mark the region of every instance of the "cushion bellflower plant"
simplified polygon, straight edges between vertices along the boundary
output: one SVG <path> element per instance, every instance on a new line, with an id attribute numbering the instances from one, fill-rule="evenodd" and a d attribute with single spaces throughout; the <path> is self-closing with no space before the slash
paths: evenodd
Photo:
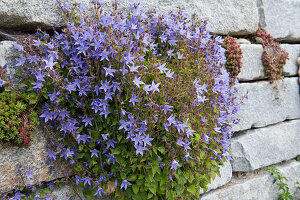
<path id="1" fill-rule="evenodd" d="M 96 17 L 77 17 L 72 6 L 63 6 L 62 8 L 71 21 L 62 32 L 55 32 L 53 37 L 40 33 L 29 48 L 17 46 L 20 52 L 19 65 L 23 65 L 24 82 L 40 95 L 43 106 L 40 116 L 46 125 L 55 129 L 56 146 L 45 155 L 52 161 L 60 157 L 69 162 L 76 177 L 74 181 L 78 187 L 89 188 L 93 193 L 92 197 L 112 194 L 119 199 L 197 199 L 200 188 L 204 188 L 219 172 L 219 166 L 231 158 L 229 151 L 232 125 L 236 122 L 235 114 L 240 108 L 234 95 L 236 91 L 230 84 L 228 73 L 224 68 L 226 60 L 221 44 L 224 40 L 210 34 L 205 21 L 192 23 L 182 9 L 176 9 L 165 15 L 156 10 L 147 15 L 138 3 L 132 3 L 127 9 L 117 10 L 115 5 L 112 13 L 103 13 L 99 3 L 95 1 Z"/>

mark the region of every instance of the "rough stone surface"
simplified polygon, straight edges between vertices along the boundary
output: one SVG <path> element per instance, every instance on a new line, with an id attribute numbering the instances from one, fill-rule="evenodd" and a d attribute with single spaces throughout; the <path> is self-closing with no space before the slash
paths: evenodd
<path id="1" fill-rule="evenodd" d="M 298 44 L 281 44 L 280 47 L 285 50 L 289 53 L 289 59 L 284 67 L 284 70 L 283 75 L 286 76 L 292 76 L 297 75 L 298 68 L 297 59 L 299 56 L 300 58 L 300 45 Z"/>
<path id="2" fill-rule="evenodd" d="M 279 91 L 278 93 L 274 87 L 274 84 L 271 84 L 267 81 L 261 81 L 253 83 L 242 83 L 236 86 L 239 89 L 238 96 L 244 96 L 248 91 L 248 99 L 245 99 L 240 111 L 237 114 L 240 119 L 239 123 L 233 127 L 233 131 L 239 131 L 249 129 L 252 127 L 256 128 L 261 127 L 268 125 L 277 123 L 283 121 L 287 119 L 295 119 L 300 118 L 300 99 L 298 79 L 297 77 L 292 77 L 290 78 L 286 78 L 282 81 L 278 81 L 278 87 Z"/>
<path id="3" fill-rule="evenodd" d="M 276 39 L 280 40 L 289 41 L 300 41 L 300 14 L 299 16 L 300 8 L 300 0 L 258 0 L 258 9 L 260 21 L 261 26 Z"/>
<path id="4" fill-rule="evenodd" d="M 254 44 L 241 44 L 240 46 L 242 50 L 242 56 L 243 54 L 242 62 L 242 66 L 240 74 L 238 75 L 238 79 L 241 81 L 245 81 L 259 79 L 265 78 L 264 69 L 262 61 L 262 57 L 263 49 L 262 45 Z"/>
<path id="5" fill-rule="evenodd" d="M 57 163 L 54 165 L 55 169 L 61 173 L 50 173 L 49 165 L 46 164 L 46 158 L 44 155 L 47 151 L 46 144 L 46 140 L 43 132 L 39 130 L 33 133 L 33 138 L 35 139 L 28 148 L 15 146 L 3 148 L 0 145 L 0 193 L 9 191 L 21 184 L 22 185 L 24 184 L 18 171 L 18 167 L 22 172 L 23 176 L 30 168 L 34 179 L 29 181 L 26 177 L 23 177 L 24 182 L 26 185 L 31 184 L 35 184 L 39 183 L 43 181 L 49 181 L 62 176 L 66 172 L 67 168 L 63 168 L 63 165 Z"/>
<path id="6" fill-rule="evenodd" d="M 250 44 L 252 43 L 248 40 L 243 38 L 235 38 L 237 43 L 240 44 Z"/>
<path id="7" fill-rule="evenodd" d="M 241 81 L 257 80 L 262 79 L 267 79 L 267 76 L 265 74 L 262 59 L 263 48 L 262 45 L 256 44 L 240 44 L 242 51 L 243 58 L 242 59 L 242 63 L 243 63 L 240 74 L 238 75 L 238 79 Z M 292 76 L 297 75 L 298 67 L 297 63 L 297 59 L 300 55 L 300 45 L 298 44 L 281 44 L 280 47 L 288 52 L 289 56 L 289 59 L 284 67 L 283 76 Z"/>
<path id="8" fill-rule="evenodd" d="M 191 15 L 195 13 L 201 18 L 209 19 L 209 23 L 212 29 L 212 32 L 222 34 L 243 35 L 252 33 L 256 31 L 258 27 L 258 21 L 259 21 L 257 8 L 254 0 L 246 0 L 242 1 L 238 0 L 219 0 L 215 1 L 205 0 L 200 1 L 196 0 L 185 1 L 177 0 L 150 0 L 145 2 L 144 6 L 147 10 L 151 10 L 157 8 L 165 12 L 175 8 L 178 6 L 186 8 L 187 13 Z M 54 23 L 59 27 L 64 23 L 61 17 L 61 12 L 55 0 L 21 0 L 23 1 L 15 0 L 2 0 L 0 3 L 0 27 L 11 29 L 29 29 L 33 30 L 38 27 L 51 28 Z M 120 8 L 128 6 L 130 0 L 119 0 L 118 3 Z M 104 10 L 108 10 L 114 0 L 108 0 L 103 6 Z M 78 0 L 75 2 L 86 3 L 91 2 L 88 0 Z M 86 7 L 92 8 L 92 6 L 90 5 Z"/>
<path id="9" fill-rule="evenodd" d="M 1 41 L 0 44 L 0 66 L 5 66 L 3 65 L 7 64 L 7 68 L 8 72 L 7 73 L 11 75 L 15 74 L 16 72 L 15 64 L 15 60 L 11 56 L 16 53 L 13 48 L 14 41 Z"/>
<path id="10" fill-rule="evenodd" d="M 239 200 L 237 199 L 246 200 L 277 200 L 279 195 L 278 187 L 277 184 L 273 184 L 273 177 L 267 172 L 263 168 L 263 170 L 256 174 L 250 174 L 245 177 L 241 178 L 235 178 L 228 184 L 219 189 L 215 190 L 203 195 L 199 200 Z M 290 189 L 291 194 L 296 198 L 296 187 L 295 182 L 299 181 L 300 173 L 300 163 L 294 160 L 289 162 L 276 166 L 280 171 L 283 176 L 287 177 L 288 180 L 287 183 Z"/>
<path id="11" fill-rule="evenodd" d="M 220 173 L 221 177 L 217 176 L 216 177 L 212 182 L 212 183 L 207 186 L 208 188 L 209 189 L 205 192 L 208 192 L 212 190 L 222 186 L 226 184 L 231 180 L 232 176 L 232 168 L 230 163 L 229 162 L 225 162 L 223 167 L 220 168 Z M 200 193 L 201 195 L 203 192 L 203 190 L 201 190 Z"/>
<path id="12" fill-rule="evenodd" d="M 80 198 L 79 199 L 78 195 L 74 195 L 72 188 L 68 185 L 65 185 L 59 188 L 54 188 L 53 193 L 51 195 L 57 200 L 62 200 L 69 199 L 73 194 L 75 197 L 75 199 L 73 200 L 89 200 L 83 196 L 82 192 L 78 192 L 80 196 Z M 112 197 L 108 196 L 104 196 L 102 197 L 98 197 L 95 199 L 100 200 L 115 200 Z"/>
<path id="13" fill-rule="evenodd" d="M 0 26 L 1 28 L 21 30 L 34 30 L 40 27 L 44 29 L 51 29 L 54 24 L 59 27 L 64 24 L 62 16 L 62 12 L 56 0 L 0 0 Z M 91 1 L 87 0 L 72 0 L 71 2 L 75 2 L 88 4 Z M 92 7 L 90 5 L 88 8 Z"/>
<path id="14" fill-rule="evenodd" d="M 233 158 L 231 163 L 234 172 L 244 172 L 254 170 L 277 163 L 294 158 L 295 157 L 300 154 L 300 120 L 294 120 L 287 122 L 282 122 L 278 124 L 262 128 L 250 130 L 243 132 L 243 134 L 235 138 L 231 139 L 231 150 Z"/>

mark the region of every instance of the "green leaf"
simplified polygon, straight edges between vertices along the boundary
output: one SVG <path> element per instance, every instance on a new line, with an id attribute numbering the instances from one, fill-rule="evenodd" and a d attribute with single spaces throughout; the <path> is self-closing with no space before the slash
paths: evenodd
<path id="1" fill-rule="evenodd" d="M 152 163 L 151 167 L 152 171 L 152 177 L 154 177 L 156 173 L 160 171 L 160 169 L 157 163 Z"/>
<path id="2" fill-rule="evenodd" d="M 136 184 L 134 184 L 132 185 L 133 191 L 136 195 L 139 191 L 139 186 Z"/>
<path id="3" fill-rule="evenodd" d="M 133 174 L 129 176 L 127 180 L 130 181 L 135 181 L 137 179 L 137 175 L 135 174 Z"/>
<path id="4" fill-rule="evenodd" d="M 165 151 L 165 148 L 161 146 L 162 147 L 158 147 L 158 151 L 162 153 L 162 155 Z"/>
<path id="5" fill-rule="evenodd" d="M 157 182 L 151 182 L 151 183 L 148 187 L 151 192 L 155 195 L 156 195 L 156 192 L 158 184 Z"/>
<path id="6" fill-rule="evenodd" d="M 191 185 L 187 187 L 188 192 L 192 193 L 194 196 L 196 193 L 195 185 Z"/>
<path id="7" fill-rule="evenodd" d="M 27 85 L 23 83 L 21 83 L 21 85 L 20 83 L 18 87 L 20 88 L 28 86 Z"/>

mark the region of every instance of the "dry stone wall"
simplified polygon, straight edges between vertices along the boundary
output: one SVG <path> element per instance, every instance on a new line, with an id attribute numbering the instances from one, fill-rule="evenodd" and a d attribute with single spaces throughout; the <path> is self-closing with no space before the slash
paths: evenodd
<path id="1" fill-rule="evenodd" d="M 266 170 L 266 166 L 276 166 L 288 180 L 288 184 L 294 197 L 300 199 L 295 183 L 300 180 L 300 163 L 294 159 L 300 154 L 300 89 L 297 74 L 298 70 L 297 59 L 300 55 L 300 0 L 202 0 L 147 0 L 144 5 L 145 9 L 149 10 L 156 8 L 166 12 L 179 6 L 184 7 L 192 18 L 196 16 L 209 20 L 212 33 L 237 37 L 243 53 L 243 66 L 238 77 L 241 83 L 236 86 L 239 90 L 239 95 L 242 96 L 248 93 L 248 98 L 245 102 L 239 115 L 240 121 L 234 128 L 231 150 L 234 160 L 225 164 L 221 169 L 221 177 L 217 177 L 208 187 L 207 193 L 200 191 L 202 200 L 250 199 L 275 200 L 278 196 L 278 186 L 271 183 L 273 179 Z M 8 70 L 11 75 L 15 74 L 14 58 L 10 56 L 13 51 L 11 39 L 4 34 L 19 31 L 33 31 L 38 28 L 50 29 L 54 23 L 58 27 L 63 27 L 65 23 L 62 19 L 60 10 L 55 0 L 0 0 L 0 40 L 0 65 L 8 64 Z M 32 168 L 35 179 L 34 184 L 55 179 L 64 174 L 50 175 L 42 155 L 46 152 L 44 135 L 41 131 L 36 133 L 36 140 L 28 149 L 18 148 L 0 149 L 0 194 L 16 187 L 18 181 L 14 179 L 18 164 L 22 164 L 24 170 Z M 278 82 L 279 92 L 267 80 L 262 62 L 263 47 L 258 44 L 254 44 L 245 38 L 256 31 L 259 25 L 270 33 L 277 40 L 282 42 L 281 47 L 289 52 L 289 59 L 284 68 L 284 80 Z M 68 185 L 56 190 L 57 199 L 65 199 L 69 191 Z M 77 0 L 76 2 L 87 4 L 87 12 L 92 13 L 93 9 L 88 0 Z M 118 0 L 119 7 L 127 6 L 130 0 Z M 107 0 L 104 4 L 104 10 L 109 10 L 112 0 Z"/>

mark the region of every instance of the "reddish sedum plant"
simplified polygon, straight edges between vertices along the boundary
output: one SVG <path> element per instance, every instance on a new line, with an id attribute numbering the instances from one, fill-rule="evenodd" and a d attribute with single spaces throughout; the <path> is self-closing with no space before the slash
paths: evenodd
<path id="1" fill-rule="evenodd" d="M 225 66 L 230 75 L 231 81 L 232 84 L 234 81 L 237 77 L 241 70 L 242 64 L 242 51 L 239 44 L 238 44 L 234 38 L 230 36 L 226 36 L 222 45 L 222 47 L 226 49 L 225 54 L 225 55 L 227 59 Z"/>
<path id="2" fill-rule="evenodd" d="M 265 71 L 271 83 L 275 81 L 280 79 L 285 65 L 288 58 L 288 53 L 284 50 L 282 50 L 277 42 L 275 42 L 273 37 L 264 30 L 262 29 L 258 29 L 255 35 L 255 38 L 258 43 L 262 44 L 264 49 L 262 57 L 264 68 L 265 66 Z M 277 84 L 275 87 L 277 88 Z"/>

